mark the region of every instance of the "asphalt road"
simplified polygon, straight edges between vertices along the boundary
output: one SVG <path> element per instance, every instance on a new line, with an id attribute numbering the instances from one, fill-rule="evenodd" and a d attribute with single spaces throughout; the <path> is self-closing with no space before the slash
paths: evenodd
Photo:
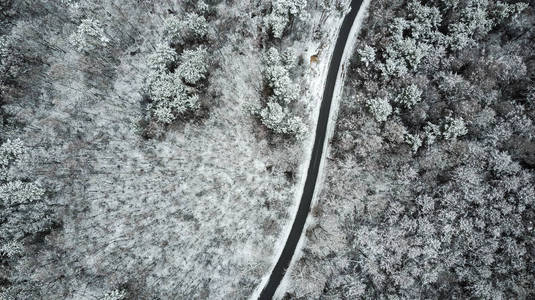
<path id="1" fill-rule="evenodd" d="M 353 24 L 363 0 L 352 0 L 351 5 L 351 10 L 344 18 L 335 46 L 329 67 L 326 83 L 321 105 L 316 129 L 316 133 L 312 153 L 302 196 L 296 216 L 289 235 L 280 257 L 271 274 L 268 282 L 260 294 L 259 299 L 272 299 L 273 296 L 285 274 L 294 254 L 297 245 L 301 236 L 307 218 L 310 211 L 310 207 L 315 188 L 323 152 L 333 95 L 346 43 Z"/>

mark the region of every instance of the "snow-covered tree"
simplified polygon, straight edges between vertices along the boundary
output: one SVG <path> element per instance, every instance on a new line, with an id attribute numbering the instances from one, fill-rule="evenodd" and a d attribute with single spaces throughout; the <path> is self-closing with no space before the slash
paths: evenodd
<path id="1" fill-rule="evenodd" d="M 374 117 L 377 122 L 382 122 L 386 121 L 388 117 L 392 114 L 392 107 L 389 102 L 387 98 L 383 97 L 378 97 L 380 98 L 371 98 L 366 101 L 366 105 L 369 111 Z"/>
<path id="2" fill-rule="evenodd" d="M 429 146 L 435 143 L 437 139 L 441 136 L 440 126 L 432 123 L 428 121 L 424 128 L 424 134 L 426 145 Z"/>
<path id="3" fill-rule="evenodd" d="M 208 31 L 208 24 L 204 16 L 198 14 L 193 12 L 185 15 L 184 20 L 184 26 L 187 30 L 186 32 L 189 37 L 196 39 L 202 39 L 207 35 Z"/>
<path id="4" fill-rule="evenodd" d="M 456 138 L 464 135 L 468 132 L 464 121 L 462 118 L 458 118 L 446 117 L 446 119 L 443 126 L 443 135 L 444 139 L 448 140 L 452 139 L 456 139 Z"/>
<path id="5" fill-rule="evenodd" d="M 0 36 L 0 75 L 1 73 L 0 80 L 0 93 L 4 81 L 11 77 L 15 76 L 18 72 L 16 61 L 17 60 L 14 56 L 14 54 L 11 49 L 11 43 L 13 42 L 8 36 L 4 35 L 5 36 Z"/>
<path id="6" fill-rule="evenodd" d="M 526 94 L 526 99 L 527 107 L 532 109 L 535 108 L 535 86 L 533 86 L 529 88 Z"/>
<path id="7" fill-rule="evenodd" d="M 290 22 L 292 18 L 301 16 L 304 12 L 307 2 L 306 0 L 272 0 L 272 10 L 270 14 L 264 18 L 264 22 L 265 26 L 270 29 L 272 33 L 275 38 L 281 38 L 286 28 Z"/>
<path id="8" fill-rule="evenodd" d="M 6 180 L 8 175 L 7 172 L 10 165 L 15 161 L 21 158 L 22 154 L 24 153 L 24 149 L 22 141 L 18 139 L 14 140 L 8 140 L 0 146 L 0 180 Z"/>
<path id="9" fill-rule="evenodd" d="M 369 45 L 365 45 L 362 49 L 357 50 L 357 52 L 359 56 L 360 61 L 366 65 L 364 66 L 368 66 L 375 61 L 376 55 L 375 49 Z"/>
<path id="10" fill-rule="evenodd" d="M 283 107 L 279 104 L 275 102 L 269 102 L 264 109 L 261 110 L 260 114 L 263 124 L 274 131 L 281 132 L 282 125 L 286 116 L 285 112 L 283 111 Z"/>
<path id="11" fill-rule="evenodd" d="M 514 18 L 516 17 L 529 6 L 528 5 L 527 3 L 520 2 L 512 4 L 506 3 L 501 1 L 497 1 L 494 9 L 492 13 L 497 22 L 502 22 L 509 18 Z"/>
<path id="12" fill-rule="evenodd" d="M 270 91 L 270 95 L 268 97 L 266 106 L 260 111 L 259 115 L 262 122 L 267 127 L 276 133 L 293 135 L 299 138 L 303 137 L 306 130 L 306 126 L 300 117 L 294 115 L 291 111 L 290 104 L 296 101 L 299 96 L 299 90 L 297 85 L 290 79 L 290 72 L 295 65 L 295 52 L 290 49 L 280 54 L 278 50 L 272 47 L 266 51 L 263 60 L 264 68 L 263 73 L 265 82 Z"/>
<path id="13" fill-rule="evenodd" d="M 159 70 L 151 72 L 147 78 L 147 91 L 148 95 L 152 101 L 148 108 L 157 121 L 165 124 L 169 124 L 173 121 L 180 115 L 198 108 L 198 96 L 194 94 L 194 90 L 183 83 L 181 76 L 177 73 L 171 73 Z"/>
<path id="14" fill-rule="evenodd" d="M 273 99 L 286 104 L 290 103 L 296 100 L 298 96 L 299 92 L 296 85 L 292 81 L 289 76 L 288 70 L 279 64 L 275 66 L 270 66 L 266 67 L 264 74 L 269 86 L 272 90 L 273 94 L 272 95 Z"/>
<path id="15" fill-rule="evenodd" d="M 283 134 L 294 135 L 298 137 L 298 138 L 303 137 L 306 131 L 306 126 L 303 122 L 302 119 L 297 116 L 291 116 L 288 109 L 284 108 L 276 102 L 269 102 L 264 109 L 260 110 L 260 115 L 262 123 L 267 127 L 277 133 Z"/>
<path id="16" fill-rule="evenodd" d="M 24 146 L 20 140 L 8 140 L 0 146 L 0 218 L 2 221 L 0 225 L 0 243 L 4 244 L 6 254 L 14 247 L 8 246 L 17 244 L 23 237 L 47 230 L 52 225 L 52 210 L 45 200 L 45 191 L 38 183 L 19 177 L 14 169 L 18 162 L 22 160 L 25 152 Z"/>
<path id="17" fill-rule="evenodd" d="M 100 300 L 122 300 L 126 298 L 126 293 L 124 290 L 120 290 L 116 289 L 116 290 L 111 291 L 106 294 L 102 297 L 101 296 Z"/>
<path id="18" fill-rule="evenodd" d="M 197 49 L 191 50 L 184 50 L 180 58 L 180 64 L 175 72 L 189 84 L 196 84 L 199 80 L 204 79 L 208 68 L 207 67 L 206 58 L 207 60 L 208 54 L 206 48 L 202 47 L 198 47 Z"/>
<path id="19" fill-rule="evenodd" d="M 19 241 L 15 240 L 9 240 L 11 241 L 6 242 L 0 246 L 0 254 L 7 256 L 9 258 L 14 258 L 22 254 L 23 254 L 24 248 L 23 244 Z"/>
<path id="20" fill-rule="evenodd" d="M 419 135 L 407 134 L 404 136 L 404 140 L 410 147 L 411 145 L 411 149 L 415 154 L 421 146 L 422 146 L 423 142 Z"/>
<path id="21" fill-rule="evenodd" d="M 492 29 L 501 24 L 508 19 L 516 17 L 519 14 L 527 7 L 527 4 L 521 2 L 514 4 L 509 4 L 499 1 L 494 4 L 492 1 L 484 0 L 468 0 L 463 6 L 455 9 L 456 14 L 458 14 L 457 22 L 450 24 L 448 37 L 450 46 L 452 50 L 457 51 L 469 46 L 475 45 L 476 40 L 487 35 Z"/>
<path id="22" fill-rule="evenodd" d="M 164 20 L 164 25 L 163 36 L 166 41 L 176 44 L 182 44 L 186 41 L 191 39 L 196 40 L 201 40 L 206 37 L 208 30 L 208 24 L 204 16 L 194 13 L 190 13 L 182 16 L 176 15 L 172 15 Z"/>
<path id="23" fill-rule="evenodd" d="M 407 87 L 403 89 L 402 90 L 400 94 L 396 97 L 394 101 L 398 103 L 404 107 L 409 109 L 411 108 L 417 103 L 421 100 L 422 91 L 416 85 L 412 84 Z"/>
<path id="24" fill-rule="evenodd" d="M 329 13 L 334 11 L 338 11 L 341 12 L 345 10 L 349 7 L 350 3 L 350 0 L 322 0 L 320 1 L 319 2 L 319 6 L 323 12 L 325 12 Z"/>
<path id="25" fill-rule="evenodd" d="M 184 49 L 179 57 L 176 51 L 171 45 L 175 43 L 181 44 L 186 40 L 192 38 L 200 39 L 207 33 L 207 23 L 203 16 L 192 13 L 187 15 L 182 19 L 174 15 L 164 20 L 165 24 L 163 35 L 163 42 L 158 44 L 154 53 L 149 56 L 149 65 L 151 72 L 147 75 L 145 89 L 147 95 L 151 101 L 147 108 L 151 117 L 160 123 L 167 124 L 171 123 L 179 116 L 187 112 L 195 111 L 199 106 L 198 90 L 195 86 L 201 80 L 206 78 L 208 67 L 207 61 L 209 52 L 205 46 L 199 46 L 194 49 Z"/>
<path id="26" fill-rule="evenodd" d="M 163 70 L 167 69 L 176 63 L 177 56 L 176 51 L 172 48 L 166 43 L 158 43 L 156 46 L 156 50 L 149 57 L 149 67 L 155 70 Z"/>
<path id="27" fill-rule="evenodd" d="M 70 37 L 70 41 L 77 51 L 81 52 L 88 53 L 94 50 L 104 48 L 109 44 L 110 40 L 106 35 L 104 31 L 102 26 L 98 20 L 89 18 L 83 20 L 74 33 Z"/>
<path id="28" fill-rule="evenodd" d="M 266 79 L 268 87 L 272 90 L 271 101 L 277 101 L 284 105 L 286 105 L 294 101 L 298 98 L 299 92 L 297 85 L 291 81 L 289 71 L 289 65 L 283 63 L 281 56 L 275 48 L 270 48 L 265 56 L 265 61 L 264 78 Z"/>
<path id="29" fill-rule="evenodd" d="M 171 43 L 181 44 L 183 41 L 183 34 L 184 26 L 183 22 L 180 18 L 175 15 L 172 15 L 164 19 L 163 34 L 164 39 L 168 42 Z"/>

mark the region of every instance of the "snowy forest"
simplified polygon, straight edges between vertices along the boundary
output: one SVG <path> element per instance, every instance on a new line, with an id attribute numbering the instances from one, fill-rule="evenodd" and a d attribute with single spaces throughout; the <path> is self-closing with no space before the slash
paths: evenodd
<path id="1" fill-rule="evenodd" d="M 313 211 L 317 220 L 306 232 L 307 244 L 299 261 L 292 272 L 291 298 L 322 299 L 534 299 L 535 293 L 535 19 L 534 2 L 473 0 L 397 1 L 372 1 L 357 41 L 346 80 L 326 171 L 325 186 Z"/>
<path id="2" fill-rule="evenodd" d="M 312 202 L 295 254 L 275 297 L 279 299 L 535 299 L 535 2 L 531 0 L 365 0 L 359 8 L 347 0 L 0 0 L 0 299 L 256 299 L 280 256 L 298 210 L 309 165 L 322 164 Z M 330 64 L 344 19 L 350 10 L 358 10 L 344 54 L 329 116 L 333 133 L 328 132 L 321 162 L 311 159 Z"/>

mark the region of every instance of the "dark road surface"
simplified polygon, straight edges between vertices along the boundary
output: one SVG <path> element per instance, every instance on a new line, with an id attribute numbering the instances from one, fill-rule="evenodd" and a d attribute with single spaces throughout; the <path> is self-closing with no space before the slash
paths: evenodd
<path id="1" fill-rule="evenodd" d="M 259 299 L 266 300 L 271 299 L 285 274 L 294 254 L 297 245 L 301 236 L 309 211 L 314 192 L 324 146 L 329 118 L 332 100 L 338 74 L 346 43 L 355 19 L 363 0 L 352 0 L 351 5 L 351 10 L 344 18 L 335 46 L 329 67 L 325 88 L 321 104 L 312 153 L 302 196 L 296 216 L 289 235 L 280 257 L 271 274 L 268 282 L 261 292 Z"/>

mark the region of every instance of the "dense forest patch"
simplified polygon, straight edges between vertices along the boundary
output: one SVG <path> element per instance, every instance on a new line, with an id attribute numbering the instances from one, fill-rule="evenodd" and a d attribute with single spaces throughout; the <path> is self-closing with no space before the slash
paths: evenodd
<path id="1" fill-rule="evenodd" d="M 488 299 L 535 298 L 535 234 L 533 220 L 535 213 L 534 133 L 535 109 L 533 103 L 533 88 L 535 84 L 535 13 L 532 5 L 516 1 L 460 0 L 456 1 L 373 1 L 349 72 L 332 145 L 326 188 L 316 209 L 318 221 L 309 231 L 307 248 L 294 273 L 294 296 L 353 299 L 478 298 Z"/>

